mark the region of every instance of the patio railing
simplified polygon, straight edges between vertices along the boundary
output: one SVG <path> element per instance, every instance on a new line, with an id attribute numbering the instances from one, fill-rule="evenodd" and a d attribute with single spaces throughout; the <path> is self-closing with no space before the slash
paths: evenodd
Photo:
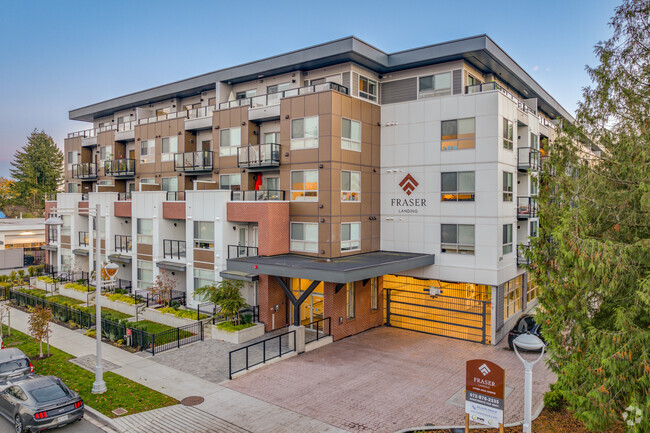
<path id="1" fill-rule="evenodd" d="M 229 379 L 232 379 L 233 374 L 249 369 L 257 365 L 263 364 L 270 360 L 283 356 L 296 350 L 296 331 L 289 331 L 242 347 L 229 352 Z"/>

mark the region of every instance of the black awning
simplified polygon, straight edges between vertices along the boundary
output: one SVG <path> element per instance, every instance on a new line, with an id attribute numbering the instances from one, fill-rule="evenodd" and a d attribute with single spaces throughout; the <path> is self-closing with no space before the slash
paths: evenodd
<path id="1" fill-rule="evenodd" d="M 297 278 L 338 283 L 346 283 L 405 271 L 434 264 L 436 257 L 432 254 L 424 254 L 400 252 L 379 251 L 338 258 L 326 259 L 290 254 L 271 256 L 244 257 L 227 260 L 227 272 L 251 273 L 293 278 Z"/>
<path id="2" fill-rule="evenodd" d="M 108 257 L 110 261 L 122 263 L 126 264 L 130 264 L 132 261 L 132 257 L 127 255 L 117 254 L 112 254 L 108 256 Z"/>
<path id="3" fill-rule="evenodd" d="M 86 249 L 75 249 L 71 252 L 73 252 L 73 254 L 83 256 L 89 256 L 89 251 Z"/>
<path id="4" fill-rule="evenodd" d="M 163 269 L 170 271 L 174 271 L 183 272 L 186 270 L 186 265 L 183 263 L 176 262 L 170 261 L 158 261 L 156 264 L 157 267 Z"/>
<path id="5" fill-rule="evenodd" d="M 258 281 L 259 277 L 258 273 L 248 273 L 236 271 L 226 270 L 220 272 L 220 276 L 225 279 L 236 280 L 251 282 Z"/>

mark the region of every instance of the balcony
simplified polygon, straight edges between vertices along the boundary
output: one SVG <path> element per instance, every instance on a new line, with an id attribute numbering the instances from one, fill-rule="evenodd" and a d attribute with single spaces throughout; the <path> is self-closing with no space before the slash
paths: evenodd
<path id="1" fill-rule="evenodd" d="M 274 168 L 280 165 L 280 144 L 258 144 L 238 148 L 237 162 L 239 167 L 243 168 L 256 169 Z"/>
<path id="2" fill-rule="evenodd" d="M 115 141 L 120 142 L 131 141 L 135 139 L 135 125 L 138 123 L 135 121 L 128 122 L 118 123 L 117 128 L 115 132 Z"/>
<path id="3" fill-rule="evenodd" d="M 516 257 L 516 261 L 518 266 L 522 267 L 530 265 L 530 260 L 525 257 L 525 253 L 530 249 L 530 245 L 528 244 L 519 244 L 518 246 L 517 244 Z"/>
<path id="4" fill-rule="evenodd" d="M 57 228 L 51 227 L 48 230 L 48 244 L 51 245 L 56 245 L 58 241 L 58 232 Z"/>
<path id="5" fill-rule="evenodd" d="M 524 219 L 535 218 L 537 215 L 538 206 L 536 197 L 517 197 L 517 219 Z"/>
<path id="6" fill-rule="evenodd" d="M 183 220 L 186 218 L 186 214 L 185 191 L 167 191 L 166 194 L 165 200 L 162 205 L 163 205 L 163 219 L 172 219 Z"/>
<path id="7" fill-rule="evenodd" d="M 236 191 L 232 190 L 231 193 L 231 201 L 285 201 L 285 191 L 281 190 L 242 190 Z"/>
<path id="8" fill-rule="evenodd" d="M 72 169 L 72 178 L 77 179 L 97 179 L 97 163 L 80 163 L 78 164 L 73 164 Z"/>
<path id="9" fill-rule="evenodd" d="M 213 151 L 198 151 L 196 152 L 176 153 L 174 159 L 174 170 L 180 172 L 192 173 L 199 172 L 207 172 L 212 170 L 213 166 Z"/>
<path id="10" fill-rule="evenodd" d="M 185 191 L 166 191 L 166 201 L 185 201 Z"/>
<path id="11" fill-rule="evenodd" d="M 518 148 L 518 170 L 521 171 L 539 171 L 541 168 L 541 155 L 540 150 L 528 147 Z"/>
<path id="12" fill-rule="evenodd" d="M 132 250 L 132 236 L 126 235 L 115 235 L 115 251 L 121 253 L 130 253 Z"/>
<path id="13" fill-rule="evenodd" d="M 132 193 L 130 192 L 121 192 L 123 193 L 118 193 L 118 201 L 128 201 L 132 199 Z"/>
<path id="14" fill-rule="evenodd" d="M 250 257 L 254 257 L 258 255 L 258 248 L 254 247 L 235 245 L 228 245 L 228 259 L 235 258 Z"/>
<path id="15" fill-rule="evenodd" d="M 212 129 L 212 113 L 216 110 L 216 106 L 205 106 L 207 107 L 194 108 L 187 111 L 185 123 L 185 131 Z"/>
<path id="16" fill-rule="evenodd" d="M 89 244 L 89 237 L 88 232 L 83 231 L 79 231 L 81 232 L 78 232 L 78 245 L 81 247 L 87 247 Z"/>
<path id="17" fill-rule="evenodd" d="M 120 177 L 124 178 L 129 177 L 135 177 L 135 159 L 115 159 L 117 160 L 104 161 L 104 167 L 105 175 L 115 177 Z"/>
<path id="18" fill-rule="evenodd" d="M 164 259 L 175 259 L 180 260 L 186 258 L 186 241 L 163 239 L 163 247 Z"/>

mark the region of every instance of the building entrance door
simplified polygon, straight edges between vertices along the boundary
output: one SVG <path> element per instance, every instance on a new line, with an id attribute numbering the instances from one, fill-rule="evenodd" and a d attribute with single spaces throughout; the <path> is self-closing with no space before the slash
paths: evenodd
<path id="1" fill-rule="evenodd" d="M 301 324 L 309 329 L 315 329 L 319 326 L 313 323 L 324 319 L 324 284 L 321 282 L 314 290 L 310 296 L 300 305 L 300 312 Z M 297 279 L 291 279 L 291 289 L 295 297 L 298 298 L 305 292 L 311 283 L 311 280 Z M 291 305 L 291 317 L 293 317 L 294 311 L 293 305 Z"/>

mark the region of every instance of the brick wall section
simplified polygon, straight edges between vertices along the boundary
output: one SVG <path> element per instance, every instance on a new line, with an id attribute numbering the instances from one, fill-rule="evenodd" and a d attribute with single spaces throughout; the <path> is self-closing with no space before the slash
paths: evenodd
<path id="1" fill-rule="evenodd" d="M 324 309 L 325 317 L 331 317 L 331 330 L 334 341 L 383 325 L 383 303 L 381 287 L 381 277 L 379 280 L 379 289 L 378 310 L 371 310 L 371 285 L 370 281 L 364 286 L 362 281 L 355 282 L 355 318 L 347 319 L 346 308 L 346 288 L 344 287 L 337 293 L 335 293 L 336 283 L 327 282 L 323 285 L 325 294 L 324 301 Z M 339 318 L 343 318 L 342 324 L 339 325 Z"/>
<path id="2" fill-rule="evenodd" d="M 183 200 L 182 202 L 163 202 L 163 218 L 168 219 L 175 219 L 184 220 L 186 217 L 186 204 Z"/>
<path id="3" fill-rule="evenodd" d="M 269 332 L 287 325 L 287 315 L 288 301 L 284 292 L 277 282 L 274 277 L 266 275 L 260 275 L 258 283 L 258 300 L 260 321 L 265 323 L 265 331 Z M 271 322 L 273 322 L 271 308 L 279 304 L 279 309 L 275 314 L 275 318 L 274 327 Z"/>
<path id="4" fill-rule="evenodd" d="M 89 211 L 89 202 L 87 201 L 79 201 L 78 204 L 78 213 L 81 215 L 88 215 Z"/>
<path id="5" fill-rule="evenodd" d="M 132 218 L 132 201 L 115 201 L 114 204 L 114 215 L 117 217 L 125 217 Z"/>
<path id="6" fill-rule="evenodd" d="M 258 222 L 258 254 L 262 256 L 268 256 L 289 253 L 289 234 L 290 230 L 289 221 L 289 202 L 260 201 L 262 202 L 227 202 L 227 220 L 231 222 Z"/>

